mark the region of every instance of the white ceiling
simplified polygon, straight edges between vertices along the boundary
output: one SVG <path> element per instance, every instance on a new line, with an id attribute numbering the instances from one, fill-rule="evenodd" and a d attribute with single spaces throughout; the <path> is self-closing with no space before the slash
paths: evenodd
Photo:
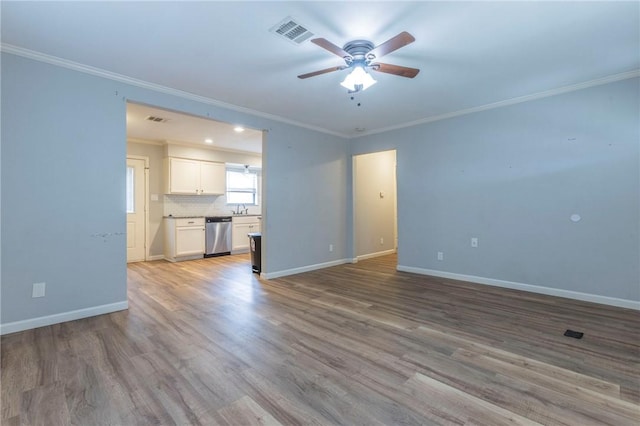
<path id="1" fill-rule="evenodd" d="M 127 139 L 131 141 L 150 141 L 160 143 L 174 143 L 196 145 L 207 148 L 256 153 L 262 153 L 262 132 L 244 127 L 242 132 L 234 131 L 236 125 L 193 116 L 139 104 L 127 103 Z M 148 117 L 161 118 L 165 120 L 160 122 L 150 121 Z M 208 139 L 212 140 L 211 143 L 204 142 Z"/>
<path id="2" fill-rule="evenodd" d="M 1 1 L 2 42 L 5 50 L 27 49 L 179 90 L 345 136 L 357 135 L 356 127 L 369 133 L 468 109 L 640 69 L 640 2 L 310 2 L 243 2 L 19 2 Z M 415 42 L 380 59 L 384 62 L 422 69 L 414 80 L 375 72 L 378 84 L 352 99 L 339 84 L 346 70 L 301 80 L 296 75 L 341 64 L 341 59 L 308 41 L 298 46 L 274 35 L 267 30 L 289 15 L 313 32 L 339 46 L 353 39 L 365 38 L 377 45 L 406 30 L 416 38 Z"/>

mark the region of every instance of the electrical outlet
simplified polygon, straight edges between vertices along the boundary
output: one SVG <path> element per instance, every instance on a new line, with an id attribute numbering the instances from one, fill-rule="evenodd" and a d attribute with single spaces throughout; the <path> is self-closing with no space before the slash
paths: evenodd
<path id="1" fill-rule="evenodd" d="M 437 251 L 437 260 L 442 261 L 444 259 L 444 255 L 443 252 L 439 251 L 438 253 Z"/>
<path id="2" fill-rule="evenodd" d="M 45 290 L 46 284 L 45 282 L 41 282 L 39 283 L 35 283 L 33 284 L 32 293 L 32 298 L 37 298 L 46 296 L 45 295 Z"/>
<path id="3" fill-rule="evenodd" d="M 380 239 L 380 245 L 383 245 L 384 244 L 384 240 L 382 236 Z"/>
<path id="4" fill-rule="evenodd" d="M 478 246 L 478 238 L 474 237 L 472 238 L 471 239 L 471 247 L 477 248 Z"/>
<path id="5" fill-rule="evenodd" d="M 329 244 L 329 252 L 333 252 L 334 248 L 333 244 Z"/>

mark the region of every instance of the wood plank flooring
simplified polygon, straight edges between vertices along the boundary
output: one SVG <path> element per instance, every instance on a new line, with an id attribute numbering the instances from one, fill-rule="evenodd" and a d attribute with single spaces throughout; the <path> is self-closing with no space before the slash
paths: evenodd
<path id="1" fill-rule="evenodd" d="M 325 425 L 346 424 L 365 425 L 452 424 L 639 425 L 640 419 L 640 312 L 629 310 L 395 271 L 395 255 L 262 282 L 251 271 L 246 254 L 171 264 L 163 261 L 131 264 L 128 268 L 130 310 L 3 336 L 1 340 L 1 425 L 192 425 Z M 567 328 L 586 333 L 581 341 L 562 336 Z"/>

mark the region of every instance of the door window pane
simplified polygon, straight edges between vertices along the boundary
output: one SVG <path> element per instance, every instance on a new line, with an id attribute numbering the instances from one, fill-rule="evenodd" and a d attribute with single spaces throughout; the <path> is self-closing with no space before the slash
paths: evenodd
<path id="1" fill-rule="evenodd" d="M 135 213 L 134 196 L 134 186 L 135 178 L 134 174 L 135 172 L 134 167 L 127 166 L 126 177 L 126 213 Z"/>

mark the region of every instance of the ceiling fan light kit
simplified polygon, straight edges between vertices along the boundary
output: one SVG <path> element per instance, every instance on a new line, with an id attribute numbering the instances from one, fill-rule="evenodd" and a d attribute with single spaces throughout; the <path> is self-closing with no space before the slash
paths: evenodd
<path id="1" fill-rule="evenodd" d="M 373 62 L 377 57 L 381 57 L 413 42 L 416 39 L 407 32 L 403 32 L 376 47 L 368 40 L 356 40 L 346 43 L 342 49 L 323 38 L 312 39 L 311 42 L 340 57 L 345 61 L 345 65 L 332 67 L 298 76 L 298 78 L 303 79 L 339 70 L 353 69 L 341 83 L 350 93 L 358 92 L 374 85 L 376 81 L 366 70 L 386 73 L 408 78 L 413 78 L 419 73 L 419 69 L 389 64 Z"/>
<path id="2" fill-rule="evenodd" d="M 365 90 L 377 82 L 370 74 L 366 72 L 363 66 L 356 66 L 353 70 L 340 84 L 347 89 L 348 89 L 349 93 L 353 93 L 357 92 L 361 90 Z"/>

